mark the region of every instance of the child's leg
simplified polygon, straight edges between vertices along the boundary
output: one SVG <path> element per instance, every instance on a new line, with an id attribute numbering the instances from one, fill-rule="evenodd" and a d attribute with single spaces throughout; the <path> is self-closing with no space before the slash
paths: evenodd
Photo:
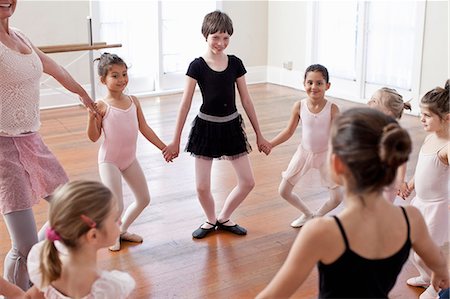
<path id="1" fill-rule="evenodd" d="M 300 198 L 297 194 L 293 192 L 294 186 L 295 185 L 290 184 L 287 180 L 283 178 L 278 189 L 280 196 L 303 213 L 304 215 L 308 216 L 312 216 L 312 213 L 313 214 Z"/>
<path id="2" fill-rule="evenodd" d="M 12 241 L 12 248 L 5 257 L 4 266 L 4 277 L 10 282 L 18 286 L 25 291 L 30 287 L 30 283 L 27 268 L 27 256 L 32 246 L 38 242 L 37 231 L 35 220 L 32 209 L 18 211 L 9 213 L 4 215 L 4 219 Z"/>
<path id="3" fill-rule="evenodd" d="M 314 214 L 318 216 L 322 216 L 326 214 L 337 207 L 341 203 L 343 199 L 341 188 L 337 184 L 333 182 L 330 176 L 329 170 L 324 160 L 322 164 L 319 168 L 319 171 L 321 179 L 322 185 L 326 186 L 329 190 L 330 197 Z"/>
<path id="4" fill-rule="evenodd" d="M 99 163 L 99 174 L 102 182 L 105 186 L 109 188 L 116 199 L 118 206 L 120 215 L 122 214 L 124 205 L 123 203 L 122 182 L 122 178 L 121 173 L 118 167 L 113 164 L 109 163 Z M 118 238 L 113 246 L 108 248 L 112 251 L 116 251 L 120 250 L 120 238 Z"/>
<path id="5" fill-rule="evenodd" d="M 144 209 L 150 202 L 150 196 L 145 176 L 137 160 L 135 160 L 127 169 L 123 171 L 123 176 L 133 192 L 135 196 L 135 201 L 126 209 L 123 217 L 122 218 L 121 233 L 126 232 L 131 224 L 140 214 Z"/>
<path id="6" fill-rule="evenodd" d="M 196 185 L 197 193 L 200 203 L 209 222 L 213 224 L 216 222 L 215 205 L 213 197 L 211 193 L 211 174 L 212 160 L 208 160 L 200 158 L 195 158 Z M 211 228 L 211 225 L 206 223 L 201 226 L 204 228 Z"/>
<path id="7" fill-rule="evenodd" d="M 103 184 L 110 189 L 117 201 L 119 209 L 119 213 L 122 214 L 124 206 L 123 202 L 122 181 L 121 171 L 114 164 L 108 163 L 99 163 L 99 172 L 100 178 Z"/>
<path id="8" fill-rule="evenodd" d="M 220 214 L 217 220 L 222 223 L 230 219 L 231 215 L 242 202 L 254 187 L 255 183 L 253 173 L 248 156 L 249 155 L 245 155 L 231 161 L 232 165 L 235 171 L 238 181 L 236 186 L 230 193 L 225 201 L 224 205 Z M 229 221 L 226 225 L 233 225 L 233 222 Z"/>
<path id="9" fill-rule="evenodd" d="M 336 208 L 342 201 L 342 193 L 340 188 L 338 187 L 331 189 L 330 187 L 329 192 L 330 196 L 329 198 L 315 213 L 316 216 L 322 216 L 326 214 Z"/>

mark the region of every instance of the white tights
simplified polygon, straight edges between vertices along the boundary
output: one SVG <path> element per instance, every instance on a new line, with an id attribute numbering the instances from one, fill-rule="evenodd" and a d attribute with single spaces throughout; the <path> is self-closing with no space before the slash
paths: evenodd
<path id="1" fill-rule="evenodd" d="M 122 214 L 124 209 L 122 185 L 122 176 L 128 184 L 135 196 L 135 200 L 126 210 L 122 217 L 121 232 L 126 232 L 133 222 L 150 202 L 150 196 L 146 180 L 143 172 L 137 160 L 135 160 L 127 169 L 120 171 L 118 167 L 111 163 L 99 163 L 99 172 L 101 180 L 105 186 L 107 186 L 113 193 L 117 200 L 120 214 Z"/>
<path id="2" fill-rule="evenodd" d="M 209 222 L 213 224 L 218 220 L 222 222 L 230 219 L 231 215 L 242 202 L 254 187 L 255 182 L 248 155 L 243 156 L 230 161 L 234 169 L 238 181 L 237 184 L 229 194 L 220 213 L 216 216 L 214 199 L 211 192 L 211 170 L 213 161 L 200 158 L 196 158 L 195 161 L 196 183 L 197 193 L 200 203 Z"/>
<path id="3" fill-rule="evenodd" d="M 295 192 L 293 192 L 294 186 L 284 179 L 282 179 L 279 188 L 279 195 L 299 210 L 304 214 L 308 216 L 312 215 L 313 213 L 305 204 Z M 342 194 L 340 188 L 332 188 L 334 189 L 329 189 L 330 197 L 314 214 L 318 216 L 322 216 L 334 209 L 342 202 Z"/>

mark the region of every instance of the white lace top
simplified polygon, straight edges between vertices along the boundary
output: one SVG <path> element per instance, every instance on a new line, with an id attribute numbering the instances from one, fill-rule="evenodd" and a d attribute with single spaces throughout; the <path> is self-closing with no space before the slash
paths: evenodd
<path id="1" fill-rule="evenodd" d="M 31 47 L 31 43 L 25 35 L 15 28 L 10 28 L 10 30 L 16 33 L 28 46 L 31 50 L 31 54 L 23 54 L 9 48 L 0 42 L 0 134 L 13 135 L 17 135 L 26 132 L 33 132 L 38 130 L 40 126 L 39 113 L 39 104 L 40 78 L 43 72 L 43 67 L 40 59 L 36 53 Z"/>
<path id="2" fill-rule="evenodd" d="M 129 298 L 129 296 L 135 287 L 135 281 L 128 273 L 115 270 L 111 271 L 102 271 L 99 278 L 94 283 L 89 294 L 81 299 L 122 299 Z M 39 267 L 39 257 L 43 242 L 39 242 L 32 247 L 27 259 L 28 270 L 30 279 L 39 290 L 44 293 L 44 297 L 47 299 L 69 299 L 71 298 L 63 294 L 51 285 L 41 288 L 42 278 Z M 59 248 L 62 246 L 57 246 L 59 251 L 62 252 L 67 251 L 63 248 Z"/>

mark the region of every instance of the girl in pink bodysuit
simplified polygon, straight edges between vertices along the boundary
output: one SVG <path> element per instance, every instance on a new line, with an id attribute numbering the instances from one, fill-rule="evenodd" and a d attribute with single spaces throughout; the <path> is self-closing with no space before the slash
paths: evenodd
<path id="1" fill-rule="evenodd" d="M 304 85 L 308 97 L 300 101 L 296 102 L 293 106 L 290 120 L 286 128 L 277 135 L 270 143 L 274 147 L 288 140 L 294 133 L 300 123 L 302 127 L 302 140 L 287 169 L 282 174 L 282 180 L 279 187 L 279 192 L 282 197 L 303 213 L 300 217 L 294 220 L 291 224 L 292 227 L 300 227 L 315 216 L 322 216 L 337 207 L 342 200 L 342 195 L 337 185 L 331 182 L 325 164 L 331 125 L 332 121 L 339 112 L 338 107 L 325 98 L 325 93 L 330 87 L 328 71 L 324 66 L 317 64 L 308 67 L 305 72 Z M 297 182 L 312 168 L 319 169 L 322 181 L 322 185 L 328 189 L 331 197 L 314 213 L 307 207 L 297 194 L 292 191 Z"/>
<path id="2" fill-rule="evenodd" d="M 406 198 L 415 189 L 416 195 L 410 203 L 419 209 L 423 215 L 431 237 L 437 245 L 443 247 L 449 240 L 449 218 L 448 211 L 449 197 L 448 188 L 449 184 L 450 138 L 449 125 L 450 121 L 449 102 L 449 80 L 447 80 L 444 88 L 438 87 L 426 93 L 422 99 L 420 104 L 421 114 L 420 120 L 426 132 L 432 133 L 427 136 L 420 150 L 414 177 L 408 182 L 408 188 L 403 194 Z M 431 271 L 419 257 L 415 252 L 413 258 L 413 262 L 418 270 L 420 275 L 407 280 L 407 284 L 414 286 L 427 287 L 426 291 L 420 296 L 421 299 L 437 297 L 437 293 L 434 288 L 430 286 L 431 276 Z"/>
<path id="3" fill-rule="evenodd" d="M 136 201 L 127 208 L 122 218 L 121 233 L 115 244 L 108 249 L 115 251 L 120 250 L 120 240 L 135 242 L 142 242 L 143 238 L 136 234 L 128 233 L 128 228 L 150 202 L 150 197 L 145 176 L 136 158 L 136 147 L 138 131 L 142 133 L 144 137 L 162 151 L 166 146 L 147 124 L 137 98 L 123 93 L 128 83 L 127 66 L 121 58 L 114 54 L 105 53 L 99 58 L 98 71 L 101 82 L 107 86 L 108 94 L 104 99 L 96 101 L 100 116 L 89 112 L 89 118 L 87 132 L 90 139 L 94 142 L 98 141 L 103 131 L 104 139 L 99 151 L 98 158 L 100 178 L 105 185 L 110 188 L 117 199 L 120 213 L 124 210 L 122 187 L 122 176 L 126 180 L 135 195 Z"/>

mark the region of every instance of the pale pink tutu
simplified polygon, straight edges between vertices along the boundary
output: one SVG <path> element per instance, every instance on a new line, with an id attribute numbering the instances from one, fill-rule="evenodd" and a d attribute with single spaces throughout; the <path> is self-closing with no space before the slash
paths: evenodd
<path id="1" fill-rule="evenodd" d="M 282 173 L 282 177 L 286 180 L 292 185 L 296 185 L 303 176 L 307 174 L 310 169 L 315 169 L 319 170 L 321 178 L 321 185 L 324 187 L 332 188 L 336 187 L 336 184 L 332 182 L 329 173 L 328 168 L 325 162 L 327 155 L 327 150 L 319 153 L 315 153 L 305 150 L 300 144 L 297 150 L 291 160 L 286 170 Z"/>
<path id="2" fill-rule="evenodd" d="M 26 134 L 12 137 L 0 136 L 0 213 L 5 214 L 15 211 L 29 209 L 41 199 L 46 197 L 52 193 L 58 186 L 67 182 L 68 178 L 62 167 L 54 156 L 43 142 L 39 134 L 35 133 Z"/>

